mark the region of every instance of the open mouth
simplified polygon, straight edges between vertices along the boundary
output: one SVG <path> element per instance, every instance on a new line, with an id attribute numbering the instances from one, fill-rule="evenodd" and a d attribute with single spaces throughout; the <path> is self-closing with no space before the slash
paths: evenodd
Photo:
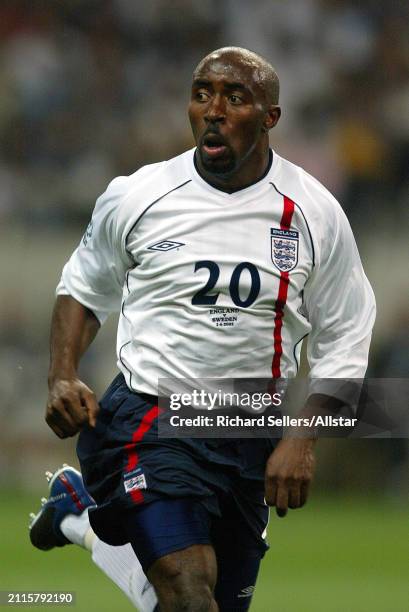
<path id="1" fill-rule="evenodd" d="M 221 155 L 226 151 L 227 147 L 223 139 L 220 135 L 211 133 L 206 135 L 203 139 L 202 150 L 210 157 L 217 157 Z"/>

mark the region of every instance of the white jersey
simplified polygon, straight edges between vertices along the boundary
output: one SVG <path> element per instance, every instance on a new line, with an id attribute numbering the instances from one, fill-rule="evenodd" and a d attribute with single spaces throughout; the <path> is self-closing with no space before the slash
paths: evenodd
<path id="1" fill-rule="evenodd" d="M 297 373 L 302 340 L 308 335 L 308 356 L 311 378 L 362 378 L 366 370 L 368 352 L 375 311 L 373 292 L 364 273 L 350 226 L 339 204 L 323 186 L 302 169 L 273 153 L 273 161 L 267 174 L 257 183 L 231 194 L 220 191 L 204 181 L 195 169 L 193 149 L 168 161 L 143 167 L 131 176 L 115 178 L 97 202 L 90 224 L 80 244 L 64 268 L 57 294 L 68 294 L 93 311 L 102 324 L 110 312 L 119 312 L 117 344 L 118 365 L 131 390 L 157 395 L 159 378 L 245 378 L 292 377 Z"/>

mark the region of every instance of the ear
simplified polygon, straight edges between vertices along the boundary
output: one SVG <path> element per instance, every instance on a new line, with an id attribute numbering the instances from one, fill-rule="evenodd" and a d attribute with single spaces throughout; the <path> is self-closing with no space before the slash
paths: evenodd
<path id="1" fill-rule="evenodd" d="M 263 125 L 263 131 L 267 132 L 276 126 L 280 118 L 281 114 L 281 108 L 276 105 L 271 105 L 268 109 L 266 113 L 265 119 Z"/>

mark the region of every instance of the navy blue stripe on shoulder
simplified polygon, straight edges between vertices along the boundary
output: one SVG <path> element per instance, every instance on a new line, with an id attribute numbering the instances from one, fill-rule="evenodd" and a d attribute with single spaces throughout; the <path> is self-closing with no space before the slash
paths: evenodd
<path id="1" fill-rule="evenodd" d="M 139 216 L 127 234 L 125 241 L 125 249 L 130 235 L 134 230 L 137 225 L 150 208 L 160 201 L 168 195 L 173 192 L 179 189 L 192 181 L 192 179 L 189 179 L 184 182 L 166 192 L 149 204 Z"/>

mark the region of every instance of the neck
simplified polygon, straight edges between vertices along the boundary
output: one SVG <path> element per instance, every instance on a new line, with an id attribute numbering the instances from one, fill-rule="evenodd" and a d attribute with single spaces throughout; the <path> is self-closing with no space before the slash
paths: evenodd
<path id="1" fill-rule="evenodd" d="M 207 171 L 201 164 L 200 156 L 195 153 L 194 161 L 196 169 L 200 176 L 208 183 L 215 188 L 228 193 L 232 193 L 248 187 L 262 179 L 270 169 L 272 161 L 272 154 L 268 146 L 264 150 L 252 156 L 251 163 L 246 163 L 245 159 L 241 165 L 230 173 L 226 174 L 215 174 Z"/>

